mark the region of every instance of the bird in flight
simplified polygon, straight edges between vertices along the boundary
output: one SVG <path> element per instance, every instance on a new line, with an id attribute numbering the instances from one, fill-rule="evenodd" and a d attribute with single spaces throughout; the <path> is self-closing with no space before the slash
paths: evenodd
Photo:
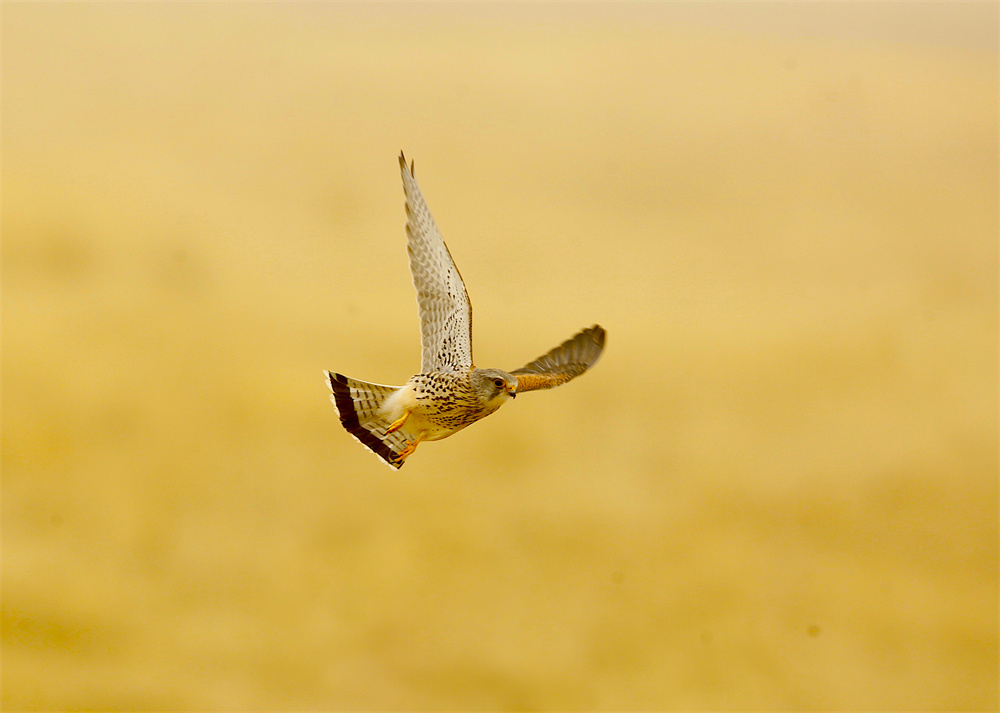
<path id="1" fill-rule="evenodd" d="M 402 386 L 389 386 L 364 382 L 329 371 L 324 372 L 332 392 L 331 400 L 345 429 L 359 442 L 394 469 L 399 469 L 422 441 L 440 440 L 491 414 L 520 393 L 559 386 L 584 373 L 601 355 L 605 341 L 605 331 L 599 324 L 585 329 L 544 355 L 522 367 L 509 372 L 493 368 L 482 369 L 474 366 L 471 345 L 472 308 L 465 285 L 415 180 L 412 161 L 408 167 L 402 152 L 399 161 L 406 201 L 409 263 L 417 296 L 421 327 L 422 369 Z"/>

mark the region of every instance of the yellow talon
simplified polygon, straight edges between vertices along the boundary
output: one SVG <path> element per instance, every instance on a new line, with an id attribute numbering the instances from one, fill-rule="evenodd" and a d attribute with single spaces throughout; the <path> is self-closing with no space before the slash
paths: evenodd
<path id="1" fill-rule="evenodd" d="M 404 424 L 410 415 L 410 411 L 405 411 L 402 417 L 401 417 L 389 425 L 386 430 L 386 435 L 391 434 L 399 430 Z"/>
<path id="2" fill-rule="evenodd" d="M 424 437 L 425 433 L 421 433 L 415 440 L 406 443 L 403 449 L 398 454 L 395 459 L 398 463 L 404 460 L 415 451 L 418 445 Z"/>

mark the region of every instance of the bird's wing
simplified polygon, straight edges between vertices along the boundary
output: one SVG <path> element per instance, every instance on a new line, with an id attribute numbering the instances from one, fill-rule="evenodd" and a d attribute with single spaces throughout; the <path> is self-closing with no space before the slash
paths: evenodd
<path id="1" fill-rule="evenodd" d="M 472 368 L 471 331 L 472 309 L 462 278 L 438 229 L 413 175 L 413 165 L 408 166 L 401 152 L 399 161 L 406 200 L 409 263 L 417 296 L 421 328 L 422 358 L 421 371 L 466 372 Z"/>
<path id="2" fill-rule="evenodd" d="M 604 329 L 597 324 L 582 331 L 549 352 L 528 364 L 511 372 L 518 380 L 517 392 L 552 388 L 567 382 L 582 374 L 598 360 L 604 348 L 606 333 Z"/>

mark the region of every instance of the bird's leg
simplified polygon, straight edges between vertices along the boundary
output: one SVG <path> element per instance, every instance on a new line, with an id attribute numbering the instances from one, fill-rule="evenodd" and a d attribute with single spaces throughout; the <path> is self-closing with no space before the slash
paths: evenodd
<path id="1" fill-rule="evenodd" d="M 387 435 L 395 432 L 399 430 L 405 423 L 411 413 L 408 409 L 406 412 L 405 410 L 401 417 L 389 425 L 386 429 L 386 433 Z"/>
<path id="2" fill-rule="evenodd" d="M 418 444 L 424 437 L 425 433 L 421 433 L 415 440 L 406 443 L 405 447 L 400 451 L 395 460 L 399 462 L 404 460 L 416 450 Z"/>

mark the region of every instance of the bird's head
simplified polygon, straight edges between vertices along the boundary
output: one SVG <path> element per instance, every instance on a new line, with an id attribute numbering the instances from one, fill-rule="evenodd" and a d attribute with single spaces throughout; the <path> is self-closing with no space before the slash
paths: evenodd
<path id="1" fill-rule="evenodd" d="M 473 369 L 471 380 L 472 385 L 477 394 L 485 404 L 499 399 L 501 403 L 509 398 L 515 398 L 517 394 L 517 388 L 518 384 L 517 377 L 498 369 Z"/>

